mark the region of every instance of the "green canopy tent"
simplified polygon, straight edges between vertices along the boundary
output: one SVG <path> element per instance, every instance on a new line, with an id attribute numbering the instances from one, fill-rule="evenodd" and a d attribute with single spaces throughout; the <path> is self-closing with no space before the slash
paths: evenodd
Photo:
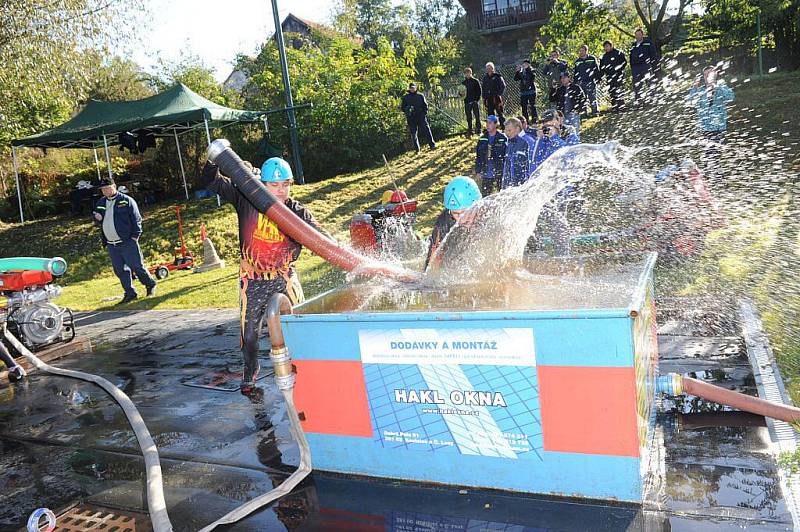
<path id="1" fill-rule="evenodd" d="M 120 134 L 144 131 L 158 137 L 175 137 L 185 193 L 188 200 L 188 192 L 178 137 L 190 131 L 204 127 L 209 145 L 211 140 L 209 127 L 221 128 L 236 123 L 265 121 L 269 112 L 240 110 L 228 108 L 206 99 L 179 83 L 163 92 L 141 100 L 114 102 L 90 100 L 83 110 L 67 122 L 47 131 L 12 141 L 12 156 L 15 173 L 21 221 L 24 219 L 16 149 L 22 147 L 47 148 L 82 148 L 93 149 L 99 178 L 100 172 L 97 148 L 103 145 L 110 178 L 112 176 L 108 146 L 120 145 Z"/>

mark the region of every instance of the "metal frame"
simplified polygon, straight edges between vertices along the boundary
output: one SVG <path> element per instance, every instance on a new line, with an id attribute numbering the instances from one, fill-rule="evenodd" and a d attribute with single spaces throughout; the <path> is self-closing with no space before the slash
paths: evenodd
<path id="1" fill-rule="evenodd" d="M 16 155 L 16 149 L 12 144 L 12 159 L 14 170 L 16 183 L 19 208 L 20 219 L 21 223 L 24 222 L 24 217 L 22 203 L 21 190 L 19 174 L 19 170 L 18 163 Z"/>
<path id="2" fill-rule="evenodd" d="M 46 142 L 39 144 L 11 145 L 20 215 L 20 221 L 25 222 L 22 203 L 21 184 L 19 176 L 19 168 L 16 154 L 17 148 L 93 149 L 98 178 L 101 178 L 99 159 L 96 150 L 102 146 L 105 152 L 109 177 L 113 179 L 110 157 L 109 146 L 119 145 L 113 141 L 109 144 L 107 135 L 103 132 L 100 136 L 75 140 L 58 142 Z M 204 117 L 203 122 L 191 123 L 157 124 L 147 126 L 139 129 L 157 129 L 153 133 L 154 137 L 159 138 L 175 137 L 186 199 L 189 199 L 188 190 L 178 137 L 202 127 L 205 129 L 208 144 L 211 145 L 210 125 L 207 117 Z M 247 121 L 234 120 L 221 122 L 214 127 L 220 130 L 236 123 L 257 123 L 261 120 L 265 128 L 265 132 L 269 133 L 267 115 L 286 112 L 294 115 L 294 110 L 313 107 L 310 103 L 296 105 L 292 105 L 279 109 L 274 109 L 258 113 L 259 120 Z M 217 205 L 221 206 L 221 199 L 217 194 Z"/>
<path id="3" fill-rule="evenodd" d="M 188 189 L 185 175 L 184 166 L 182 160 L 181 150 L 177 132 L 175 129 L 174 135 L 179 163 L 180 167 L 183 184 L 185 192 L 185 196 L 188 201 L 189 198 Z"/>

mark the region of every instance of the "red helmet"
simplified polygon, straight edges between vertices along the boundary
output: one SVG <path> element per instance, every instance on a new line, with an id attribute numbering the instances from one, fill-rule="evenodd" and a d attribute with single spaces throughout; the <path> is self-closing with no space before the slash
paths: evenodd
<path id="1" fill-rule="evenodd" d="M 408 201 L 408 197 L 406 193 L 402 190 L 395 190 L 392 194 L 390 200 L 391 203 L 402 203 Z"/>

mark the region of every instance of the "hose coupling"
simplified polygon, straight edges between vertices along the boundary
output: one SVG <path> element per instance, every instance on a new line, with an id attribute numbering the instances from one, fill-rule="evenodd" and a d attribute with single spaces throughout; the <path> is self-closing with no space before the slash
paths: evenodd
<path id="1" fill-rule="evenodd" d="M 674 373 L 669 373 L 667 374 L 656 377 L 656 393 L 665 394 L 672 396 L 683 395 L 682 377 L 680 374 Z"/>
<path id="2" fill-rule="evenodd" d="M 280 347 L 273 347 L 270 352 L 270 358 L 273 364 L 275 378 L 278 388 L 284 390 L 293 389 L 295 381 L 295 376 L 292 369 L 291 358 L 288 348 L 285 345 Z"/>

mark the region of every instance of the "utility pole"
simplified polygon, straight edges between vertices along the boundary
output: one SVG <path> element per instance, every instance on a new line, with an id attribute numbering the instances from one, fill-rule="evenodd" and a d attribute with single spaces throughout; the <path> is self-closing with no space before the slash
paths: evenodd
<path id="1" fill-rule="evenodd" d="M 759 8 L 757 15 L 756 21 L 757 27 L 757 36 L 758 42 L 757 46 L 758 72 L 759 78 L 763 77 L 763 69 L 762 46 L 761 19 L 761 9 Z"/>
<path id="2" fill-rule="evenodd" d="M 293 155 L 295 170 L 295 179 L 298 184 L 304 184 L 303 170 L 300 155 L 296 120 L 289 76 L 287 60 L 277 4 L 277 0 L 271 0 L 275 29 L 275 37 L 280 59 L 283 83 L 285 91 L 286 104 L 288 116 L 290 137 L 292 146 Z"/>

